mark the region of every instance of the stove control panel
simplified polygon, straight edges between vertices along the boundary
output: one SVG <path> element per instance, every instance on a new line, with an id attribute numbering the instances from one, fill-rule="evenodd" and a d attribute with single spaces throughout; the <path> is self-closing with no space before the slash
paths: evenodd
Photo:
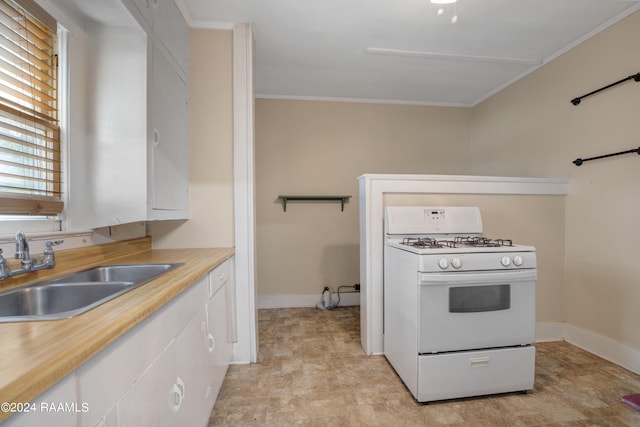
<path id="1" fill-rule="evenodd" d="M 536 255 L 534 251 L 529 252 L 505 253 L 478 252 L 463 254 L 432 254 L 419 256 L 420 264 L 419 268 L 421 272 L 450 272 L 500 270 L 511 270 L 532 269 L 536 269 Z"/>

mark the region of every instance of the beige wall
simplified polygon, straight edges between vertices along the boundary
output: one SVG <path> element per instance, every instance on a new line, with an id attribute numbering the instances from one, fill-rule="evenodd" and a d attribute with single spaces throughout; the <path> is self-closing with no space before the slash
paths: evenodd
<path id="1" fill-rule="evenodd" d="M 469 109 L 327 102 L 257 99 L 256 104 L 256 143 L 257 295 L 297 294 L 320 294 L 324 285 L 332 286 L 359 284 L 358 176 L 365 173 L 449 173 L 464 174 L 469 171 L 469 133 L 470 113 Z M 290 202 L 285 213 L 276 197 L 288 194 L 341 194 L 353 196 L 342 213 L 338 202 L 324 203 Z"/>
<path id="2" fill-rule="evenodd" d="M 637 12 L 553 61 L 474 108 L 472 129 L 471 160 L 473 173 L 491 175 L 564 176 L 570 179 L 569 195 L 566 200 L 566 249 L 564 319 L 573 325 L 605 336 L 618 342 L 640 349 L 640 336 L 636 328 L 640 323 L 640 264 L 635 260 L 638 253 L 640 206 L 638 183 L 640 179 L 640 159 L 636 154 L 595 161 L 576 167 L 570 162 L 579 157 L 589 157 L 638 147 L 640 131 L 640 83 L 628 82 L 583 100 L 578 107 L 569 103 L 573 98 L 640 71 L 640 57 L 637 42 L 640 38 L 640 12 Z"/>
<path id="3" fill-rule="evenodd" d="M 209 247 L 234 247 L 233 194 L 233 110 L 232 87 L 232 30 L 191 30 L 190 97 L 190 221 L 153 222 L 148 225 L 154 248 Z"/>

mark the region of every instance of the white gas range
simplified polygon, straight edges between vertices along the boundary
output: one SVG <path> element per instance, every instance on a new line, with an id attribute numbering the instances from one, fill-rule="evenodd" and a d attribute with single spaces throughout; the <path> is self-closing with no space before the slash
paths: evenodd
<path id="1" fill-rule="evenodd" d="M 535 304 L 536 258 L 535 247 L 517 245 L 507 239 L 491 239 L 483 237 L 480 210 L 476 207 L 387 207 L 385 213 L 384 286 L 384 354 L 417 400 L 421 402 L 527 390 L 533 388 L 535 368 Z"/>

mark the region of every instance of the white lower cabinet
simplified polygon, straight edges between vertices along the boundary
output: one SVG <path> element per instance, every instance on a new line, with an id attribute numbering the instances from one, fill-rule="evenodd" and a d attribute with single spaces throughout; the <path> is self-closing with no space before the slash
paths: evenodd
<path id="1" fill-rule="evenodd" d="M 119 426 L 124 427 L 153 426 L 206 426 L 211 409 L 207 397 L 207 354 L 205 346 L 204 321 L 204 312 L 201 308 L 187 325 L 184 330 L 165 350 L 133 385 L 119 402 Z"/>
<path id="2" fill-rule="evenodd" d="M 181 332 L 124 395 L 118 404 L 119 427 L 154 426 L 205 426 L 222 383 L 232 356 L 232 346 L 227 337 L 227 305 L 226 287 L 222 286 L 211 301 L 206 301 L 213 272 L 198 282 L 196 290 L 199 297 L 199 308 Z M 185 306 L 178 306 L 176 312 L 184 316 Z M 209 307 L 215 311 L 210 313 Z M 203 306 L 202 301 L 208 302 Z"/>
<path id="3" fill-rule="evenodd" d="M 233 257 L 203 277 L 171 302 L 121 337 L 30 403 L 39 410 L 31 413 L 16 414 L 2 423 L 3 427 L 31 427 L 37 425 L 50 425 L 58 427 L 137 427 L 144 426 L 191 427 L 206 426 L 232 356 L 234 315 L 235 310 L 227 305 L 233 301 Z M 66 405 L 60 412 L 50 404 Z"/>
<path id="4" fill-rule="evenodd" d="M 79 412 L 91 410 L 76 399 L 76 387 L 74 375 L 70 374 L 31 402 L 25 403 L 26 407 L 22 406 L 8 409 L 17 412 L 9 418 L 1 423 L 2 427 L 26 427 L 41 426 L 76 427 Z"/>

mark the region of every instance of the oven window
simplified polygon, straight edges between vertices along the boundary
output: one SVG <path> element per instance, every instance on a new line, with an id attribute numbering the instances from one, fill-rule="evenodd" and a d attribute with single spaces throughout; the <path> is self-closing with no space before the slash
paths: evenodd
<path id="1" fill-rule="evenodd" d="M 504 310 L 510 308 L 510 285 L 504 284 L 502 285 L 474 286 L 452 287 L 449 290 L 449 312 L 454 313 L 461 313 L 480 312 Z"/>

